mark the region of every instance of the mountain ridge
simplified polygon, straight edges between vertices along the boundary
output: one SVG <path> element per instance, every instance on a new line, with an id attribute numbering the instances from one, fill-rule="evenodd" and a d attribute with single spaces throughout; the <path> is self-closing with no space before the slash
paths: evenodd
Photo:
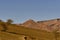
<path id="1" fill-rule="evenodd" d="M 37 21 L 30 19 L 21 24 L 21 26 L 24 26 L 30 28 L 36 29 L 49 31 L 53 31 L 57 29 L 58 29 L 59 32 L 60 30 L 60 18 L 56 18 L 58 19 L 54 19 L 42 21 Z M 57 28 L 57 26 L 58 26 L 58 27 Z"/>

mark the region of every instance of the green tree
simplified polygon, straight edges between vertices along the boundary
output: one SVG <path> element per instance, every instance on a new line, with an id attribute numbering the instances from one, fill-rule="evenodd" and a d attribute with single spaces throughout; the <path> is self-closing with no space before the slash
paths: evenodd
<path id="1" fill-rule="evenodd" d="M 0 22 L 3 22 L 1 19 Z"/>
<path id="2" fill-rule="evenodd" d="M 13 22 L 13 20 L 12 19 L 8 19 L 7 22 L 7 24 L 12 24 Z"/>

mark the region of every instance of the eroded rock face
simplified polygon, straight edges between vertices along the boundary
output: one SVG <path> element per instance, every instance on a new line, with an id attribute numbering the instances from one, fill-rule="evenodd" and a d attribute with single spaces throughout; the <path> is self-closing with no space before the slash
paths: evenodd
<path id="1" fill-rule="evenodd" d="M 60 31 L 60 19 L 59 18 L 57 19 L 47 20 L 43 21 L 39 21 L 35 22 L 34 20 L 28 20 L 25 22 L 20 25 L 23 26 L 30 28 L 43 30 L 49 31 L 53 31 L 57 29 Z"/>

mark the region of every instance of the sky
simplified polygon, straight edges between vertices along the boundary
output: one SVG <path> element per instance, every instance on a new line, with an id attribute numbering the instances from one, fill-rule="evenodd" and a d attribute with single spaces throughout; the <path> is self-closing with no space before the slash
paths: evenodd
<path id="1" fill-rule="evenodd" d="M 6 21 L 7 19 L 11 19 L 14 20 L 15 23 L 21 23 L 29 19 L 38 20 L 47 20 L 51 19 L 60 18 L 60 0 L 0 0 L 0 19 Z"/>

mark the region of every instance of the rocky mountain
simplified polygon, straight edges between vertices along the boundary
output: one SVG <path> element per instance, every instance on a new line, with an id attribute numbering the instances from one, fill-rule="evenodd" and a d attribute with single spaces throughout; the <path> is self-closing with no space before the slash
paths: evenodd
<path id="1" fill-rule="evenodd" d="M 42 21 L 35 21 L 31 19 L 28 20 L 21 24 L 19 25 L 24 26 L 30 28 L 42 30 L 51 31 L 57 30 L 60 31 L 60 18 L 56 18 L 58 19 L 54 19 Z"/>

